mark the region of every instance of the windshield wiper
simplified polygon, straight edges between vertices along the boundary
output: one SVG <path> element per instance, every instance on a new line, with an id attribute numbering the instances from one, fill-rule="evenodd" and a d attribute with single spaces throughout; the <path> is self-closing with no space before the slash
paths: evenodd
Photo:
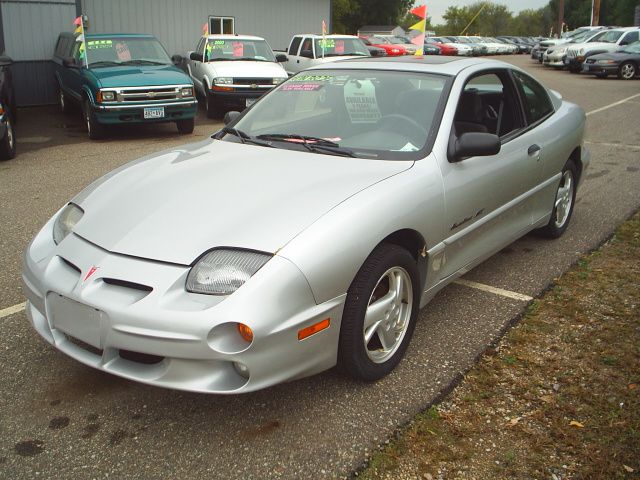
<path id="1" fill-rule="evenodd" d="M 89 66 L 98 66 L 96 67 L 105 66 L 118 66 L 122 64 L 120 62 L 110 61 L 97 61 L 95 62 L 91 62 L 90 61 Z"/>
<path id="2" fill-rule="evenodd" d="M 256 145 L 269 147 L 271 148 L 275 148 L 274 146 L 266 142 L 264 142 L 252 137 L 243 131 L 235 128 L 226 126 L 221 131 L 225 133 L 230 134 L 237 136 L 242 144 L 251 143 Z"/>
<path id="3" fill-rule="evenodd" d="M 292 134 L 263 134 L 257 136 L 258 139 L 281 141 L 302 145 L 306 149 L 311 152 L 325 151 L 334 154 L 352 157 L 356 157 L 355 153 L 348 149 L 341 147 L 338 143 L 318 137 L 307 136 Z M 299 142 L 291 142 L 291 140 L 299 140 Z"/>
<path id="4" fill-rule="evenodd" d="M 136 59 L 138 60 L 133 60 L 123 61 L 122 64 L 126 64 L 128 65 L 132 64 L 151 65 L 168 65 L 168 63 L 159 62 L 155 61 L 140 59 Z"/>

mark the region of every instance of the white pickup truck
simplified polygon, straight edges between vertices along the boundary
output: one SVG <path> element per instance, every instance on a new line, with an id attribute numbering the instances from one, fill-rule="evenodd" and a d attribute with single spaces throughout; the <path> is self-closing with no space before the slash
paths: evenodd
<path id="1" fill-rule="evenodd" d="M 187 70 L 199 95 L 204 98 L 208 118 L 218 118 L 227 110 L 231 109 L 240 111 L 254 103 L 262 95 L 287 78 L 285 70 L 278 62 L 286 61 L 286 55 L 280 54 L 276 56 L 270 46 L 263 38 L 252 36 L 224 35 L 207 35 L 200 39 L 195 51 L 188 53 Z"/>
<path id="2" fill-rule="evenodd" d="M 347 58 L 366 57 L 372 56 L 366 46 L 358 37 L 349 35 L 328 35 L 324 36 L 313 34 L 298 34 L 293 37 L 287 50 L 288 61 L 282 63 L 288 75 L 292 75 L 298 72 L 319 64 Z"/>

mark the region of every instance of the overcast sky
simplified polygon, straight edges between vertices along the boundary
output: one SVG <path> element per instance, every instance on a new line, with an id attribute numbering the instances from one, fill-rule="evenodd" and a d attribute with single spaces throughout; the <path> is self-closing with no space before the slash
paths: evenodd
<path id="1" fill-rule="evenodd" d="M 418 6 L 426 3 L 427 7 L 427 15 L 431 17 L 433 25 L 444 23 L 442 17 L 449 6 L 455 6 L 460 7 L 471 4 L 478 0 L 416 0 L 415 5 Z M 499 3 L 505 5 L 514 13 L 524 9 L 536 9 L 545 6 L 549 0 L 493 0 L 494 3 Z"/>

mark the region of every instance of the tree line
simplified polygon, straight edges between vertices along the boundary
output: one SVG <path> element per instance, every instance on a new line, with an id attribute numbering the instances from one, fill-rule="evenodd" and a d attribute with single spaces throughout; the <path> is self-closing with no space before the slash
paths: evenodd
<path id="1" fill-rule="evenodd" d="M 484 36 L 505 35 L 536 35 L 547 36 L 556 32 L 557 28 L 559 0 L 550 0 L 546 6 L 538 9 L 527 9 L 514 14 L 504 5 L 491 2 L 479 1 L 464 7 L 449 6 L 443 17 L 445 23 L 433 25 L 430 18 L 427 19 L 427 29 L 432 30 L 441 35 L 459 35 L 486 3 L 483 9 L 465 33 Z M 414 6 L 415 0 L 333 0 L 333 30 L 337 33 L 355 33 L 363 25 L 398 25 L 407 28 L 416 22 L 417 18 L 407 12 Z M 640 4 L 640 0 L 601 0 L 600 25 L 625 26 L 633 25 L 635 6 Z M 568 30 L 590 24 L 592 0 L 564 0 L 564 21 Z"/>

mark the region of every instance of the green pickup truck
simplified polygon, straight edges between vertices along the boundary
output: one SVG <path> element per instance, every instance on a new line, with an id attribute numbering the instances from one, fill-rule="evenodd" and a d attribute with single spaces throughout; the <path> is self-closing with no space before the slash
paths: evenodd
<path id="1" fill-rule="evenodd" d="M 175 66 L 160 42 L 154 36 L 139 34 L 86 34 L 82 45 L 81 39 L 70 33 L 61 33 L 58 39 L 53 59 L 60 107 L 63 112 L 67 112 L 71 101 L 81 106 L 89 137 L 95 139 L 105 136 L 105 124 L 127 124 L 175 122 L 180 133 L 189 134 L 193 132 L 197 106 L 193 83 L 187 74 Z"/>

